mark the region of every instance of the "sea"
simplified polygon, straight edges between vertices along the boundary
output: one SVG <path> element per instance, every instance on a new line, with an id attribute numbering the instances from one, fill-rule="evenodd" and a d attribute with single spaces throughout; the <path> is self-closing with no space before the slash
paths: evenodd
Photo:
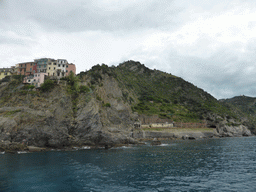
<path id="1" fill-rule="evenodd" d="M 146 145 L 134 146 L 127 146 L 108 149 L 92 149 L 88 148 L 70 151 L 54 151 L 30 153 L 10 154 L 5 153 L 0 155 L 0 192 L 78 192 L 82 191 L 91 192 L 139 192 L 192 191 L 237 191 L 242 192 L 249 191 L 256 192 L 256 137 L 240 137 L 238 138 L 228 138 L 197 140 L 171 141 L 162 141 L 162 144 L 158 146 L 151 146 L 149 141 Z"/>

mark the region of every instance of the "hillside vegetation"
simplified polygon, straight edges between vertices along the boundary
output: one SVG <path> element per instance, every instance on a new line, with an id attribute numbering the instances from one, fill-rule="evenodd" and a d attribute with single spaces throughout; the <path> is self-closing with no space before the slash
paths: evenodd
<path id="1" fill-rule="evenodd" d="M 92 87 L 101 86 L 101 82 L 105 75 L 113 77 L 117 80 L 122 91 L 122 99 L 130 105 L 133 111 L 139 114 L 149 115 L 157 115 L 161 118 L 170 119 L 176 122 L 203 122 L 207 121 L 208 125 L 214 127 L 218 124 L 223 122 L 229 125 L 238 125 L 243 123 L 241 116 L 246 115 L 237 108 L 235 112 L 232 106 L 220 102 L 212 96 L 203 90 L 186 81 L 179 77 L 157 70 L 152 70 L 137 62 L 131 61 L 127 61 L 116 66 L 109 67 L 103 64 L 94 66 L 90 71 L 83 72 L 78 75 L 81 80 L 87 80 Z"/>
<path id="2" fill-rule="evenodd" d="M 252 129 L 255 127 L 256 123 L 256 98 L 254 97 L 243 96 L 245 95 L 241 96 L 237 96 L 229 99 L 224 99 L 220 100 L 221 103 L 225 105 L 230 107 L 239 117 L 246 120 L 246 122 L 245 124 Z M 255 132 L 255 128 L 253 131 Z"/>

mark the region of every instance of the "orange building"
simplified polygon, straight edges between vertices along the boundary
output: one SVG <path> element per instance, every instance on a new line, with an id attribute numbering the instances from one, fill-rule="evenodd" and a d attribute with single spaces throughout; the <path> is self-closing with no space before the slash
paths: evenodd
<path id="1" fill-rule="evenodd" d="M 71 63 L 69 64 L 67 64 L 66 67 L 66 76 L 68 76 L 69 75 L 71 71 L 75 74 L 76 74 L 76 68 L 75 64 Z"/>
<path id="2" fill-rule="evenodd" d="M 37 71 L 33 70 L 33 66 L 35 66 L 35 63 L 33 62 L 27 62 L 23 63 L 19 63 L 18 65 L 17 74 L 20 75 L 28 75 L 33 74 Z"/>

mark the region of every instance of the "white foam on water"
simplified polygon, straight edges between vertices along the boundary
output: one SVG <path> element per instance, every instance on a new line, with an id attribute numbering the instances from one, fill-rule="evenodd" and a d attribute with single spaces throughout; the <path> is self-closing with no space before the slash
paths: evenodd
<path id="1" fill-rule="evenodd" d="M 160 144 L 162 145 L 158 145 L 164 147 L 169 146 L 173 146 L 177 144 Z"/>
<path id="2" fill-rule="evenodd" d="M 129 146 L 122 146 L 120 147 L 115 147 L 110 149 L 129 149 L 133 147 Z"/>
<path id="3" fill-rule="evenodd" d="M 82 149 L 91 149 L 91 147 L 85 146 L 86 147 L 82 147 Z"/>

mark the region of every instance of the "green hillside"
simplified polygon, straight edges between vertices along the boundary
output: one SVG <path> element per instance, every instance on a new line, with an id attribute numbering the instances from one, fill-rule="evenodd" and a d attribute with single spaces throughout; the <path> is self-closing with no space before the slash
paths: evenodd
<path id="1" fill-rule="evenodd" d="M 224 99 L 220 100 L 221 103 L 225 105 L 230 107 L 241 119 L 245 119 L 246 121 L 245 125 L 246 124 L 249 127 L 255 132 L 255 130 L 254 128 L 256 124 L 256 98 L 252 97 L 244 96 L 244 95 L 242 96 L 238 96 L 228 99 Z"/>
<path id="2" fill-rule="evenodd" d="M 232 97 L 234 98 L 220 100 L 221 102 L 234 105 L 235 106 L 242 110 L 243 112 L 250 115 L 251 116 L 256 116 L 256 98 L 252 97 L 244 96 L 235 96 L 237 97 Z"/>
<path id="3" fill-rule="evenodd" d="M 118 81 L 123 93 L 123 99 L 131 105 L 133 111 L 140 114 L 151 115 L 157 115 L 161 118 L 167 118 L 179 122 L 201 122 L 206 120 L 215 124 L 225 119 L 232 119 L 232 122 L 240 123 L 240 120 L 236 114 L 232 111 L 228 105 L 224 105 L 212 96 L 203 90 L 186 81 L 179 77 L 157 70 L 152 70 L 137 62 L 131 61 L 127 61 L 116 66 L 109 67 L 106 65 L 96 65 L 89 71 L 80 73 L 79 76 L 81 80 L 90 79 L 90 85 L 94 87 L 101 86 L 101 81 L 105 75 L 113 77 Z"/>

